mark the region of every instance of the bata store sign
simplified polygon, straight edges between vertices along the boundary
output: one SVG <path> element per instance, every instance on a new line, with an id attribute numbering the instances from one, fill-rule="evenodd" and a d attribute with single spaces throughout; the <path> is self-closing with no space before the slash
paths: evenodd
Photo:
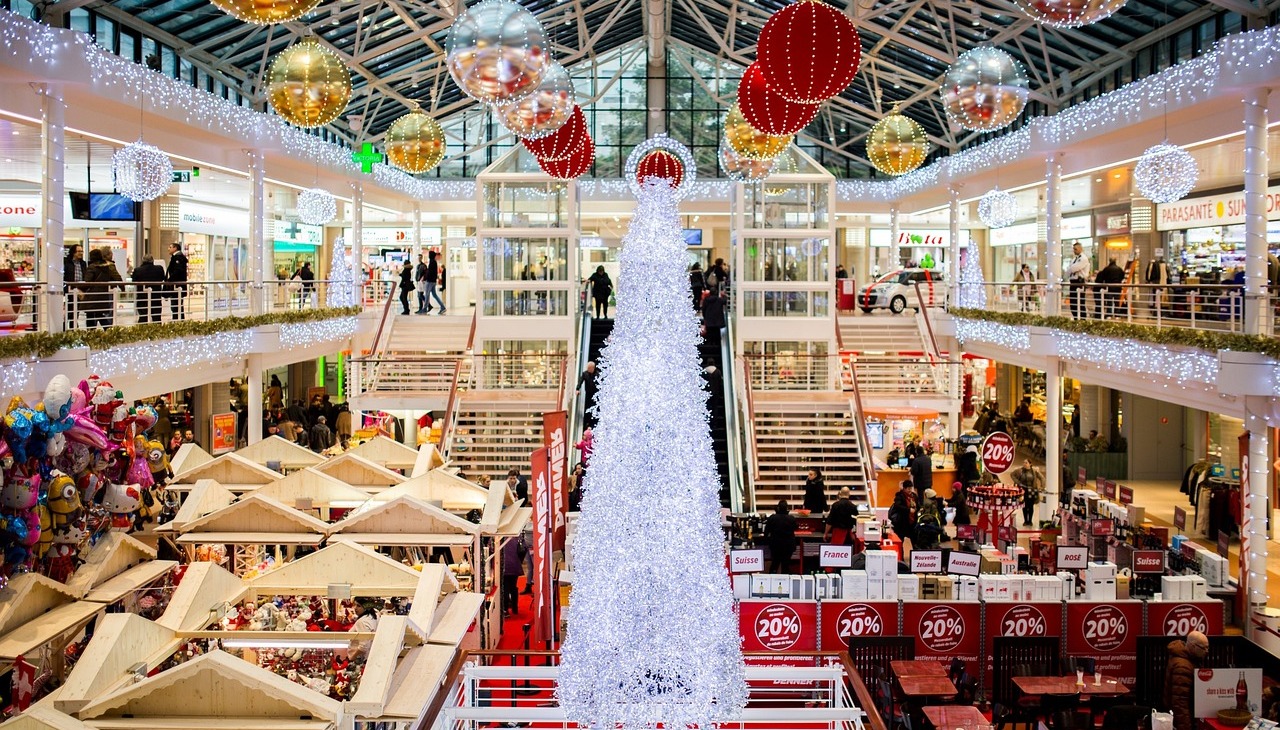
<path id="1" fill-rule="evenodd" d="M 1188 199 L 1156 206 L 1156 230 L 1163 231 L 1240 224 L 1245 222 L 1245 201 L 1243 191 L 1229 194 Z M 1280 186 L 1274 186 L 1267 189 L 1265 207 L 1267 220 L 1280 220 Z"/>
<path id="2" fill-rule="evenodd" d="M 903 605 L 902 631 L 906 635 L 915 636 L 916 658 L 958 658 L 975 668 L 982 648 L 981 623 L 982 604 L 975 602 L 962 602 L 943 604 L 933 601 L 905 601 Z"/>
<path id="3" fill-rule="evenodd" d="M 1141 601 L 1090 602 L 1072 601 L 1066 604 L 1067 617 L 1066 652 L 1069 657 L 1095 659 L 1097 672 L 1120 679 L 1127 687 L 1136 683 L 1137 661 L 1137 637 L 1143 630 L 1143 605 Z"/>
<path id="4" fill-rule="evenodd" d="M 856 637 L 898 635 L 898 601 L 871 602 L 824 601 L 821 607 L 821 643 L 829 652 L 848 648 L 850 639 Z"/>

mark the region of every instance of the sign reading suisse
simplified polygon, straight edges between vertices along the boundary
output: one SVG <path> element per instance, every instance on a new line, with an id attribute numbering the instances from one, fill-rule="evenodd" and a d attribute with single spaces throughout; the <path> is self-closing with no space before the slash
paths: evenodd
<path id="1" fill-rule="evenodd" d="M 1001 474 L 1008 470 L 1012 465 L 1016 451 L 1016 447 L 1012 438 L 1006 433 L 997 431 L 988 435 L 984 440 L 980 450 L 981 457 L 984 469 L 993 474 Z"/>
<path id="2" fill-rule="evenodd" d="M 730 552 L 731 560 L 731 572 L 735 573 L 754 572 L 764 571 L 764 565 L 763 550 L 759 549 L 752 549 L 750 550 L 734 550 Z"/>
<path id="3" fill-rule="evenodd" d="M 1164 572 L 1165 554 L 1164 550 L 1137 550 L 1133 552 L 1132 559 L 1133 573 L 1153 573 L 1160 574 Z"/>

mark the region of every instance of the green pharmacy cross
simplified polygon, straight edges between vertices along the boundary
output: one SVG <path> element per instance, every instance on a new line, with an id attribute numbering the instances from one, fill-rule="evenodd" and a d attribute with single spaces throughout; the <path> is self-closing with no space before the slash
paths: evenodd
<path id="1" fill-rule="evenodd" d="M 369 142 L 365 142 L 362 146 L 361 150 L 352 154 L 352 159 L 360 165 L 363 173 L 368 174 L 372 172 L 373 164 L 383 162 L 383 155 L 375 150 L 373 144 Z"/>

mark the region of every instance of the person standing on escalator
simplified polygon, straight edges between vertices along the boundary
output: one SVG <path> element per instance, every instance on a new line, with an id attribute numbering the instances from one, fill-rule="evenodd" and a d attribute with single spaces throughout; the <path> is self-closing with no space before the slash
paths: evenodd
<path id="1" fill-rule="evenodd" d="M 584 409 L 584 425 L 589 428 L 596 424 L 596 416 L 593 410 L 597 389 L 597 369 L 594 361 L 588 361 L 579 379 L 574 394 L 585 392 Z"/>

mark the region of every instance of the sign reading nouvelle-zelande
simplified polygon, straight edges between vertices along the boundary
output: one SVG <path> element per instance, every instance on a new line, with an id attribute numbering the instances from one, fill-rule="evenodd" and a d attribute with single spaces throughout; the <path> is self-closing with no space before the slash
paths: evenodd
<path id="1" fill-rule="evenodd" d="M 1008 470 L 1012 465 L 1016 451 L 1016 447 L 1012 438 L 1006 433 L 997 431 L 990 434 L 984 439 L 980 452 L 982 463 L 985 470 L 993 474 L 1001 474 Z"/>
<path id="2" fill-rule="evenodd" d="M 849 545 L 842 545 L 824 544 L 820 546 L 820 558 L 819 563 L 821 567 L 842 567 L 847 568 L 852 565 L 853 548 Z"/>
<path id="3" fill-rule="evenodd" d="M 913 550 L 911 554 L 911 560 L 910 567 L 912 573 L 940 573 L 944 571 L 941 550 Z"/>
<path id="4" fill-rule="evenodd" d="M 732 573 L 759 572 L 764 570 L 764 558 L 762 549 L 749 549 L 747 550 L 734 550 L 730 551 L 730 568 Z"/>

